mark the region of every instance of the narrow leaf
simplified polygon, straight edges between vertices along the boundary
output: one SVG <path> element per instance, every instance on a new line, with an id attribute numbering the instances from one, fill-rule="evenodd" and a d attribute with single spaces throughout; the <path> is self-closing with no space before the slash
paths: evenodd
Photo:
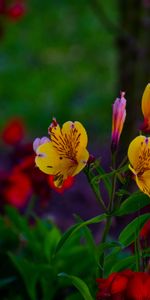
<path id="1" fill-rule="evenodd" d="M 100 245 L 98 247 L 98 253 L 100 254 L 104 252 L 106 250 L 111 249 L 109 248 L 114 248 L 118 247 L 122 248 L 124 246 L 122 244 L 116 241 L 114 242 L 108 242 L 100 243 Z"/>
<path id="2" fill-rule="evenodd" d="M 94 300 L 93 297 L 92 297 L 88 287 L 86 283 L 81 279 L 75 276 L 72 276 L 65 273 L 59 273 L 58 276 L 61 277 L 66 277 L 70 282 L 71 283 L 76 287 L 81 294 L 85 300 Z"/>
<path id="3" fill-rule="evenodd" d="M 96 169 L 98 173 L 100 176 L 97 177 L 101 179 L 102 179 L 105 185 L 107 192 L 108 190 L 109 197 L 111 194 L 111 183 L 110 179 L 108 175 L 100 165 L 96 167 Z"/>
<path id="4" fill-rule="evenodd" d="M 55 254 L 61 249 L 66 241 L 71 238 L 74 233 L 83 227 L 87 225 L 94 224 L 94 223 L 98 223 L 106 219 L 106 214 L 102 214 L 83 222 L 79 222 L 79 223 L 74 225 L 71 227 L 65 232 L 60 240 L 57 245 L 55 252 Z"/>
<path id="5" fill-rule="evenodd" d="M 125 259 L 121 259 L 116 263 L 115 263 L 111 269 L 110 273 L 122 271 L 123 270 L 129 268 L 131 269 L 131 265 L 133 269 L 133 266 L 135 270 L 136 268 L 135 269 L 136 263 L 136 257 L 134 254 L 133 256 L 129 256 L 124 258 Z"/>
<path id="6" fill-rule="evenodd" d="M 144 214 L 136 218 L 124 228 L 122 232 L 120 233 L 119 238 L 119 242 L 125 246 L 127 247 L 129 245 L 136 239 L 138 235 L 140 230 L 144 225 L 146 221 L 150 219 L 150 214 L 148 213 L 146 214 Z"/>
<path id="7" fill-rule="evenodd" d="M 120 207 L 115 213 L 116 216 L 120 216 L 129 214 L 135 212 L 144 207 L 150 204 L 150 198 L 146 195 L 140 192 L 136 192 L 130 196 L 122 203 Z"/>

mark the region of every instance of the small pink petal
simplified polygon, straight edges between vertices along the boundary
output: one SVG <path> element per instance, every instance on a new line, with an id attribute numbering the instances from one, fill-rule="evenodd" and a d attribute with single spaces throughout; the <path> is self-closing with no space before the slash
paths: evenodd
<path id="1" fill-rule="evenodd" d="M 40 138 L 36 138 L 33 143 L 33 149 L 36 153 L 38 147 L 43 144 L 51 141 L 48 139 L 50 138 L 44 137 Z"/>

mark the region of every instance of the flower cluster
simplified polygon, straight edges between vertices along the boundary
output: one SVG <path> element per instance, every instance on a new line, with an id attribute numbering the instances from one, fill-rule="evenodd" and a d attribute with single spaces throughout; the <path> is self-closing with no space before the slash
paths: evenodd
<path id="1" fill-rule="evenodd" d="M 35 162 L 39 169 L 45 173 L 53 176 L 53 183 L 56 188 L 61 188 L 66 180 L 70 179 L 80 172 L 86 165 L 89 158 L 89 154 L 86 148 L 87 144 L 87 134 L 82 124 L 78 122 L 73 122 L 69 121 L 63 124 L 61 129 L 55 118 L 48 129 L 50 138 L 45 137 L 36 139 L 33 146 L 36 153 L 36 157 Z M 129 146 L 128 152 L 128 156 L 130 163 L 129 167 L 140 190 L 144 193 L 150 196 L 150 138 L 145 136 L 141 135 L 133 140 Z M 116 153 L 126 116 L 126 104 L 125 93 L 122 91 L 119 99 L 118 97 L 113 105 L 112 126 L 112 130 L 111 147 L 112 153 Z M 142 99 L 142 110 L 144 117 L 144 122 L 143 131 L 149 132 L 150 128 L 150 112 L 149 108 L 150 94 L 150 84 L 148 84 L 144 92 Z"/>
<path id="2" fill-rule="evenodd" d="M 137 300 L 141 299 L 142 300 L 146 300 L 150 299 L 150 274 L 142 272 L 134 272 L 130 270 L 123 270 L 125 271 L 110 274 L 108 278 L 105 279 L 101 278 L 97 279 L 98 286 L 98 290 L 96 299 L 99 300 L 132 300 Z"/>
<path id="3" fill-rule="evenodd" d="M 24 140 L 26 131 L 23 123 L 20 118 L 14 118 L 8 122 L 1 133 L 1 138 L 3 142 L 11 148 L 7 152 L 2 162 L 1 160 L 0 179 L 0 193 L 2 201 L 1 200 L 1 205 L 8 203 L 16 207 L 20 208 L 24 208 L 28 203 L 34 194 L 39 199 L 41 204 L 50 199 L 51 197 L 51 179 L 47 175 L 42 173 L 39 169 L 35 167 L 35 155 L 32 147 L 32 143 L 25 143 Z"/>

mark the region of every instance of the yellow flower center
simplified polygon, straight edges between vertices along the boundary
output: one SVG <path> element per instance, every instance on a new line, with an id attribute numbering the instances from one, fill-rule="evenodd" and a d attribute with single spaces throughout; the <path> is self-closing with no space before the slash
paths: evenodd
<path id="1" fill-rule="evenodd" d="M 130 143 L 128 150 L 128 155 L 130 163 L 130 166 L 129 166 L 131 170 L 135 176 L 135 180 L 137 184 L 141 191 L 142 191 L 149 196 L 150 196 L 150 138 L 141 135 L 137 137 Z"/>
<path id="2" fill-rule="evenodd" d="M 140 152 L 138 158 L 138 162 L 136 167 L 136 171 L 138 177 L 139 176 L 143 175 L 144 172 L 150 169 L 150 148 L 148 146 L 148 142 L 147 144 L 146 139 L 144 143 L 142 140 L 141 145 L 141 147 Z"/>
<path id="3" fill-rule="evenodd" d="M 80 134 L 76 128 L 75 128 L 73 123 L 72 122 L 70 132 L 67 134 L 63 134 L 61 129 L 60 128 L 60 133 L 59 135 L 55 133 L 55 127 L 51 132 L 51 140 L 53 144 L 53 146 L 57 151 L 60 156 L 60 160 L 62 160 L 64 158 L 70 159 L 73 162 L 71 163 L 77 164 L 77 161 L 76 157 L 78 149 L 80 143 L 80 139 L 81 133 Z"/>

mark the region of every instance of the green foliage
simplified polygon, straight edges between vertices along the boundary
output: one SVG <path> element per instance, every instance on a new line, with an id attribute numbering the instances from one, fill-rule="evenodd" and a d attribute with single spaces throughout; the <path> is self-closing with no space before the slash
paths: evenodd
<path id="1" fill-rule="evenodd" d="M 107 191 L 108 191 L 109 197 L 111 194 L 111 184 L 110 177 L 112 173 L 113 172 L 107 173 L 106 173 L 100 164 L 100 163 L 97 159 L 94 163 L 92 168 L 90 169 L 95 169 L 97 173 L 97 176 L 94 176 L 92 179 L 92 184 L 100 183 L 101 179 L 103 181 Z"/>
<path id="2" fill-rule="evenodd" d="M 81 222 L 78 224 L 74 225 L 67 230 L 62 237 L 58 244 L 56 249 L 56 253 L 60 250 L 66 241 L 71 238 L 74 233 L 83 227 L 87 225 L 98 223 L 104 220 L 105 220 L 106 216 L 106 214 L 102 214 L 102 215 L 97 216 L 93 218 L 83 222 Z"/>
<path id="3" fill-rule="evenodd" d="M 129 268 L 135 271 L 136 270 L 135 265 L 136 267 L 136 259 L 135 255 L 131 255 L 133 256 L 128 256 L 124 258 L 123 258 L 115 263 L 114 265 L 113 263 L 113 266 L 110 271 L 111 273 L 115 272 L 119 272 L 126 269 L 130 269 Z"/>
<path id="4" fill-rule="evenodd" d="M 44 300 L 53 300 L 58 297 L 67 298 L 76 295 L 74 299 L 80 299 L 79 293 L 71 289 L 68 289 L 68 284 L 70 287 L 70 282 L 63 281 L 58 278 L 57 274 L 64 272 L 73 276 L 81 277 L 81 279 L 77 280 L 77 284 L 82 286 L 82 276 L 84 279 L 83 288 L 87 284 L 94 293 L 97 263 L 96 260 L 92 254 L 94 247 L 96 252 L 96 248 L 89 229 L 84 226 L 87 224 L 97 222 L 104 218 L 99 216 L 87 221 L 76 225 L 74 233 L 63 246 L 60 251 L 56 253 L 56 247 L 58 246 L 58 242 L 62 239 L 62 235 L 56 226 L 49 221 L 37 219 L 35 219 L 33 225 L 28 224 L 27 218 L 22 216 L 13 208 L 8 206 L 6 209 L 6 214 L 2 217 L 0 219 L 1 226 L 0 227 L 1 238 L 0 259 L 1 266 L 0 279 L 1 299 L 4 300 L 7 294 L 7 299 L 15 299 L 16 295 L 23 300 L 36 300 L 39 295 Z M 84 239 L 80 239 L 85 235 Z M 90 273 L 86 271 L 90 269 Z"/>
<path id="5" fill-rule="evenodd" d="M 150 214 L 148 213 L 146 214 L 142 214 L 144 215 L 139 216 L 136 218 L 125 227 L 122 231 L 119 236 L 119 242 L 125 246 L 127 247 L 128 246 L 138 238 L 139 233 L 141 229 L 144 225 L 146 222 L 146 221 L 150 219 Z"/>
<path id="6" fill-rule="evenodd" d="M 64 273 L 61 273 L 57 275 L 68 279 L 69 279 L 69 280 L 80 292 L 85 300 L 94 300 L 94 298 L 92 297 L 88 287 L 85 283 L 84 281 L 77 277 L 68 275 L 69 274 Z"/>
<path id="7" fill-rule="evenodd" d="M 1 41 L 0 58 L 1 63 L 0 74 L 1 87 L 0 85 L 1 112 L 0 125 L 3 125 L 9 117 L 16 115 L 22 116 L 33 134 L 43 134 L 53 116 L 62 122 L 67 119 L 87 121 L 91 119 L 90 129 L 94 132 L 104 131 L 104 124 L 110 121 L 107 112 L 107 104 L 112 102 L 115 91 L 116 73 L 116 53 L 113 41 L 114 39 L 113 35 L 105 29 L 100 17 L 94 11 L 91 4 L 86 1 L 51 1 L 45 0 L 42 6 L 40 0 L 33 0 L 27 3 L 27 13 L 21 21 L 14 23 L 6 21 L 4 27 L 4 35 Z M 116 1 L 113 1 L 113 10 L 108 0 L 104 2 L 104 7 L 112 19 L 116 20 Z"/>
<path id="8" fill-rule="evenodd" d="M 148 196 L 138 191 L 139 192 L 136 192 L 131 195 L 121 204 L 119 208 L 115 213 L 116 216 L 120 216 L 127 215 L 131 213 L 133 213 L 148 205 L 149 205 L 150 201 Z"/>
<path id="9" fill-rule="evenodd" d="M 96 292 L 96 287 L 95 280 L 98 275 L 101 254 L 104 255 L 104 275 L 107 276 L 112 272 L 117 272 L 127 268 L 136 270 L 140 254 L 143 257 L 149 257 L 149 253 L 136 251 L 134 255 L 126 251 L 126 247 L 137 240 L 141 228 L 150 217 L 150 214 L 145 214 L 136 218 L 123 229 L 119 236 L 119 241 L 106 241 L 96 245 L 91 232 L 87 225 L 94 224 L 104 221 L 107 215 L 105 214 L 100 215 L 86 221 L 82 221 L 79 217 L 76 218 L 78 223 L 69 228 L 63 235 L 52 222 L 35 218 L 34 223 L 30 225 L 26 217 L 21 216 L 14 208 L 7 206 L 5 215 L 0 217 L 0 230 L 1 238 L 0 261 L 1 265 L 0 280 L 0 285 L 1 299 L 5 300 L 7 294 L 7 299 L 30 300 L 37 300 L 37 296 L 44 300 L 54 300 L 58 298 L 70 300 L 92 300 Z M 72 289 L 71 285 L 75 285 L 76 289 Z"/>

